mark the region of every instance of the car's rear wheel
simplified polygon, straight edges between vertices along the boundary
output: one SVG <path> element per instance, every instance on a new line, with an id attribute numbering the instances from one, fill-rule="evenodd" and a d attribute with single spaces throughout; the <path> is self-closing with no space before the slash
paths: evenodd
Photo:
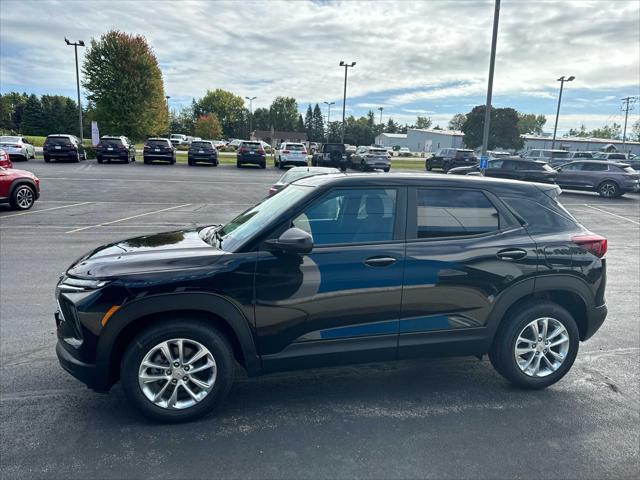
<path id="1" fill-rule="evenodd" d="M 386 167 L 388 168 L 384 168 L 384 172 L 387 173 L 390 171 L 390 167 Z"/>
<path id="2" fill-rule="evenodd" d="M 28 185 L 19 185 L 14 191 L 11 196 L 10 203 L 13 208 L 17 210 L 26 210 L 31 208 L 35 202 L 35 194 L 33 188 Z"/>
<path id="3" fill-rule="evenodd" d="M 149 165 L 151 162 L 152 161 L 146 158 L 143 158 L 143 162 L 145 165 Z"/>
<path id="4" fill-rule="evenodd" d="M 432 165 L 431 167 L 430 163 L 426 163 L 426 166 L 425 167 L 427 171 L 432 171 Z"/>
<path id="5" fill-rule="evenodd" d="M 542 389 L 558 381 L 568 372 L 576 358 L 579 346 L 579 332 L 576 322 L 566 309 L 555 303 L 547 301 L 537 301 L 523 305 L 503 320 L 494 339 L 489 355 L 492 364 L 500 374 L 512 383 L 520 387 L 530 389 Z"/>
<path id="6" fill-rule="evenodd" d="M 241 164 L 238 160 L 236 163 L 236 167 L 239 168 L 241 168 L 242 165 Z"/>
<path id="7" fill-rule="evenodd" d="M 103 162 L 103 158 L 99 156 L 97 156 L 97 163 L 102 164 Z"/>
<path id="8" fill-rule="evenodd" d="M 610 181 L 606 181 L 601 183 L 598 187 L 598 192 L 600 196 L 607 198 L 612 198 L 620 196 L 620 191 L 619 186 L 614 182 Z"/>
<path id="9" fill-rule="evenodd" d="M 45 163 L 50 163 L 51 160 L 50 157 L 45 155 L 44 158 Z"/>
<path id="10" fill-rule="evenodd" d="M 193 319 L 177 319 L 162 322 L 140 333 L 130 344 L 123 357 L 121 365 L 121 380 L 125 393 L 131 402 L 145 415 L 153 419 L 166 422 L 175 422 L 191 420 L 208 412 L 226 396 L 233 382 L 234 364 L 232 350 L 225 336 L 208 323 Z"/>

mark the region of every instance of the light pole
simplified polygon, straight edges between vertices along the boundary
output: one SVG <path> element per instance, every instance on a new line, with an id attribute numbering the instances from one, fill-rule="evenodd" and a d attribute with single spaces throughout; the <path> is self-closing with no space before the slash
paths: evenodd
<path id="1" fill-rule="evenodd" d="M 82 111 L 80 97 L 79 72 L 78 66 L 78 62 L 77 47 L 79 46 L 84 47 L 85 45 L 84 41 L 80 40 L 76 42 L 71 42 L 65 37 L 64 39 L 66 44 L 70 46 L 74 46 L 75 56 L 76 75 L 77 83 L 77 96 L 79 116 L 80 137 L 81 145 L 83 141 L 83 132 Z"/>
<path id="2" fill-rule="evenodd" d="M 570 76 L 566 78 L 563 76 L 556 80 L 561 82 L 561 84 L 558 101 L 556 117 L 555 121 L 554 130 L 551 149 L 553 150 L 555 147 L 556 135 L 559 115 L 562 96 L 564 83 L 572 81 L 576 78 L 574 76 Z"/>
<path id="3" fill-rule="evenodd" d="M 254 96 L 255 97 L 249 97 L 245 96 L 245 99 L 249 100 L 250 106 L 250 126 L 249 137 L 251 137 L 252 129 L 252 119 L 253 115 L 252 106 L 252 101 L 258 97 Z"/>
<path id="4" fill-rule="evenodd" d="M 341 143 L 344 143 L 345 123 L 345 112 L 346 100 L 347 78 L 347 72 L 349 67 L 354 67 L 356 64 L 356 62 L 352 62 L 349 64 L 343 61 L 340 61 L 339 66 L 343 66 L 345 68 L 344 87 L 343 101 L 342 120 Z"/>
<path id="5" fill-rule="evenodd" d="M 629 110 L 633 110 L 633 104 L 637 101 L 637 97 L 628 96 L 620 100 L 627 106 L 622 108 L 625 112 L 625 117 L 623 133 L 623 149 L 626 143 L 626 135 L 628 119 Z"/>
<path id="6" fill-rule="evenodd" d="M 500 6 L 500 0 L 495 0 L 492 40 L 490 56 L 490 61 L 487 94 L 485 106 L 485 113 L 483 133 L 483 139 L 481 153 L 481 163 L 483 166 L 482 158 L 486 157 L 488 146 L 488 141 L 490 125 L 490 118 L 492 99 L 493 80 L 494 74 L 496 47 L 498 30 Z M 482 173 L 484 174 L 484 168 L 481 168 Z"/>
<path id="7" fill-rule="evenodd" d="M 327 120 L 327 134 L 326 132 L 327 144 L 329 140 L 330 116 L 331 105 L 335 105 L 335 102 L 330 102 L 324 101 L 323 103 L 327 105 L 328 109 Z"/>
<path id="8" fill-rule="evenodd" d="M 379 107 L 378 109 L 380 112 L 380 123 L 382 126 L 382 113 L 384 108 L 383 107 Z"/>

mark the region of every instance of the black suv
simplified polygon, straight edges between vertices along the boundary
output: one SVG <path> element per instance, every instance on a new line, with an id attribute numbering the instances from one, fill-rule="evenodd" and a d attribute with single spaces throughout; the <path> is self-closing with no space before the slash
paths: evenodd
<path id="1" fill-rule="evenodd" d="M 507 157 L 491 160 L 490 159 L 483 175 L 488 177 L 501 178 L 525 181 L 548 183 L 553 183 L 557 175 L 557 171 L 550 167 L 546 162 L 529 160 L 523 159 L 519 157 Z M 480 175 L 480 167 L 479 163 L 473 166 L 452 168 L 446 173 L 461 175 Z"/>
<path id="2" fill-rule="evenodd" d="M 63 134 L 53 134 L 47 136 L 43 145 L 43 153 L 44 161 L 48 163 L 52 160 L 69 160 L 77 162 L 87 159 L 85 151 L 79 139 L 73 135 Z"/>
<path id="3" fill-rule="evenodd" d="M 428 172 L 434 169 L 440 169 L 444 172 L 447 173 L 449 169 L 462 166 L 471 166 L 478 163 L 479 159 L 474 154 L 473 150 L 467 149 L 445 148 L 439 150 L 435 155 L 425 160 L 425 168 Z"/>
<path id="4" fill-rule="evenodd" d="M 57 353 L 62 367 L 97 391 L 107 391 L 119 379 L 130 401 L 146 415 L 166 422 L 195 418 L 219 403 L 231 387 L 236 361 L 252 376 L 291 369 L 430 356 L 487 354 L 499 373 L 521 388 L 541 389 L 563 378 L 575 360 L 580 341 L 588 340 L 602 324 L 608 311 L 604 300 L 607 240 L 586 230 L 557 202 L 558 186 L 474 177 L 389 174 L 315 175 L 295 182 L 221 226 L 211 226 L 138 237 L 97 248 L 72 265 L 57 284 Z"/>
<path id="5" fill-rule="evenodd" d="M 266 153 L 261 143 L 257 141 L 243 141 L 239 143 L 237 153 L 236 164 L 237 168 L 241 168 L 244 164 L 253 164 L 257 165 L 262 169 L 266 168 Z"/>
<path id="6" fill-rule="evenodd" d="M 151 164 L 154 160 L 159 160 L 167 162 L 172 165 L 176 163 L 176 150 L 168 138 L 149 138 L 145 143 L 143 149 L 143 160 L 144 164 Z"/>
<path id="7" fill-rule="evenodd" d="M 116 160 L 126 163 L 135 161 L 136 149 L 133 143 L 126 136 L 102 136 L 96 147 L 96 158 L 98 163 L 103 163 L 105 160 L 109 162 Z"/>
<path id="8" fill-rule="evenodd" d="M 193 166 L 200 162 L 204 162 L 217 167 L 219 163 L 218 156 L 218 152 L 213 142 L 214 141 L 198 140 L 193 140 L 189 147 L 188 154 L 188 165 Z"/>
<path id="9" fill-rule="evenodd" d="M 312 166 L 330 167 L 337 168 L 344 172 L 347 168 L 349 161 L 347 157 L 345 145 L 340 143 L 326 143 L 321 146 L 321 148 L 312 155 Z"/>

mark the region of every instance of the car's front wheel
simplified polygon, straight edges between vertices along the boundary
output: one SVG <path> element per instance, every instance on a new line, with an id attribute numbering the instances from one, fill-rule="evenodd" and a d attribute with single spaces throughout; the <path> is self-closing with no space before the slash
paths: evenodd
<path id="1" fill-rule="evenodd" d="M 177 319 L 162 322 L 142 332 L 131 342 L 124 355 L 121 365 L 121 379 L 125 393 L 131 402 L 145 415 L 153 419 L 166 422 L 175 422 L 191 420 L 205 414 L 218 404 L 227 394 L 233 381 L 234 365 L 232 350 L 226 337 L 207 322 L 195 319 Z"/>
<path id="2" fill-rule="evenodd" d="M 30 209 L 34 205 L 35 199 L 35 195 L 34 191 L 30 186 L 26 185 L 19 185 L 14 191 L 11 197 L 10 202 L 12 207 L 17 210 L 25 210 Z"/>
<path id="3" fill-rule="evenodd" d="M 600 196 L 607 198 L 612 198 L 620 196 L 620 190 L 618 186 L 615 182 L 609 181 L 605 181 L 598 186 L 598 192 Z"/>
<path id="4" fill-rule="evenodd" d="M 541 389 L 553 384 L 561 379 L 570 369 L 576 357 L 579 346 L 579 331 L 575 321 L 569 312 L 558 304 L 548 301 L 537 301 L 523 305 L 503 320 L 494 339 L 489 355 L 491 363 L 500 374 L 512 383 L 520 387 L 530 389 Z"/>

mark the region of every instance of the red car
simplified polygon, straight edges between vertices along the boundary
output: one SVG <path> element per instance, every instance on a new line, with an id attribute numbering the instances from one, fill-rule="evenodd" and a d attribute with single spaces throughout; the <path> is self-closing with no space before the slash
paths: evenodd
<path id="1" fill-rule="evenodd" d="M 26 210 L 31 208 L 40 195 L 40 182 L 38 178 L 30 172 L 16 169 L 7 169 L 0 166 L 0 203 L 9 203 L 14 209 L 21 210 Z"/>
<path id="2" fill-rule="evenodd" d="M 0 167 L 7 168 L 12 168 L 13 166 L 9 156 L 5 150 L 0 149 Z"/>

